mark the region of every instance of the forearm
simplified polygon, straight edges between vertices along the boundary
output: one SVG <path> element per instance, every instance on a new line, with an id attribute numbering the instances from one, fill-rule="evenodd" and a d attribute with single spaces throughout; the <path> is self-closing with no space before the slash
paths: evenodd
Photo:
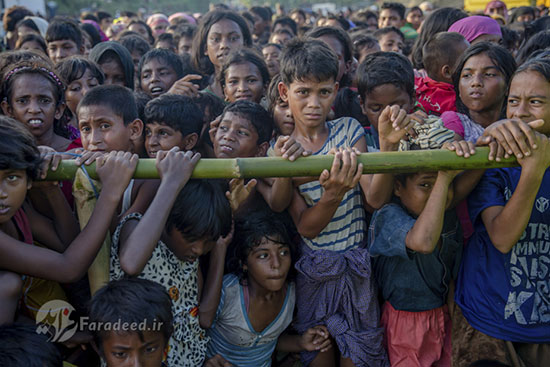
<path id="1" fill-rule="evenodd" d="M 297 224 L 296 225 L 298 232 L 304 237 L 312 239 L 318 236 L 322 231 L 330 222 L 339 206 L 342 198 L 332 196 L 325 191 L 318 202 L 313 206 L 308 208 L 303 211 Z"/>
<path id="2" fill-rule="evenodd" d="M 385 204 L 390 202 L 393 193 L 394 179 L 394 174 L 373 174 L 371 180 L 369 187 L 367 189 L 363 188 L 365 194 L 365 198 L 368 204 L 375 209 L 379 209 Z M 393 144 L 388 142 L 382 137 L 380 137 L 380 151 L 385 152 L 398 151 L 398 144 Z"/>
<path id="3" fill-rule="evenodd" d="M 456 177 L 453 183 L 454 196 L 450 207 L 453 208 L 459 203 L 467 197 L 476 186 L 480 180 L 483 175 L 485 171 L 483 168 L 478 170 L 468 170 Z"/>
<path id="4" fill-rule="evenodd" d="M 271 187 L 269 198 L 266 200 L 271 209 L 275 212 L 281 212 L 288 208 L 291 202 L 293 193 L 292 178 L 275 178 Z"/>
<path id="5" fill-rule="evenodd" d="M 217 246 L 211 253 L 210 262 L 205 284 L 201 298 L 199 313 L 199 321 L 202 328 L 206 329 L 210 328 L 214 320 L 221 296 L 221 290 L 223 281 L 224 263 L 227 250 L 225 246 Z"/>
<path id="6" fill-rule="evenodd" d="M 279 338 L 276 346 L 276 350 L 279 351 L 289 353 L 295 353 L 305 351 L 301 344 L 302 339 L 301 335 L 294 335 L 283 333 Z"/>
<path id="7" fill-rule="evenodd" d="M 65 247 L 63 250 L 79 235 L 80 230 L 78 222 L 74 214 L 59 187 L 55 187 L 44 192 L 44 196 L 52 209 L 53 217 L 52 219 L 54 228 L 59 238 Z"/>

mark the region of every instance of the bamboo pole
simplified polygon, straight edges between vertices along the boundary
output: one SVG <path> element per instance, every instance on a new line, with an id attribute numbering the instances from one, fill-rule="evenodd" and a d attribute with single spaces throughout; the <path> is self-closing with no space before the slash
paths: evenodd
<path id="1" fill-rule="evenodd" d="M 425 150 L 401 152 L 382 152 L 361 154 L 357 160 L 364 165 L 363 173 L 399 173 L 446 170 L 456 170 L 509 167 L 519 165 L 514 157 L 497 162 L 488 160 L 489 147 L 477 148 L 476 154 L 466 159 L 458 156 L 453 152 L 446 150 Z M 325 169 L 330 169 L 333 161 L 333 155 L 320 155 L 301 158 L 293 162 L 277 157 L 222 159 L 201 159 L 195 168 L 192 178 L 250 178 L 273 177 L 316 177 Z M 46 180 L 72 180 L 78 168 L 73 160 L 66 160 L 61 163 L 56 172 L 50 171 Z M 140 159 L 134 177 L 144 179 L 159 178 L 155 165 L 155 159 Z M 97 179 L 95 172 L 95 164 L 85 167 L 91 177 Z"/>

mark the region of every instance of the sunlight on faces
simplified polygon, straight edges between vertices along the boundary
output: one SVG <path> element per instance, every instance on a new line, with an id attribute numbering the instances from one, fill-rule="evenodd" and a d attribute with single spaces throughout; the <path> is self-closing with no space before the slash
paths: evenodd
<path id="1" fill-rule="evenodd" d="M 286 278 L 290 269 L 291 261 L 291 254 L 289 246 L 264 237 L 259 245 L 251 249 L 247 257 L 247 262 L 243 269 L 247 268 L 248 280 L 249 282 L 266 290 L 274 292 L 279 291 L 286 285 Z"/>
<path id="2" fill-rule="evenodd" d="M 205 55 L 207 55 L 217 71 L 222 66 L 225 59 L 231 51 L 240 50 L 244 44 L 243 34 L 238 24 L 232 20 L 226 19 L 222 19 L 211 26 L 207 36 Z"/>
<path id="3" fill-rule="evenodd" d="M 225 85 L 223 89 L 227 101 L 232 102 L 240 100 L 246 100 L 258 103 L 261 101 L 265 88 L 265 81 L 263 81 L 260 71 L 257 66 L 250 62 L 244 62 L 246 63 L 233 64 L 228 67 L 225 73 Z"/>
<path id="4" fill-rule="evenodd" d="M 11 220 L 15 213 L 20 209 L 24 202 L 28 191 L 31 188 L 32 184 L 27 175 L 26 170 L 2 169 L 0 172 L 0 226 L 5 223 Z"/>
<path id="5" fill-rule="evenodd" d="M 178 79 L 176 72 L 173 67 L 169 65 L 163 59 L 155 58 L 157 59 L 152 59 L 143 65 L 140 77 L 141 89 L 147 94 L 153 98 L 157 97 L 167 92 Z"/>
<path id="6" fill-rule="evenodd" d="M 408 94 L 406 91 L 392 84 L 382 84 L 374 88 L 371 92 L 366 95 L 366 100 L 361 99 L 360 101 L 363 114 L 367 116 L 368 120 L 374 128 L 378 131 L 378 124 L 380 115 L 387 106 L 397 105 L 401 108 L 408 112 L 411 111 L 414 106 L 414 100 Z"/>
<path id="7" fill-rule="evenodd" d="M 143 338 L 141 339 L 139 333 L 135 332 L 112 331 L 107 333 L 102 342 L 102 349 L 107 367 L 133 367 L 137 366 L 144 367 L 161 367 L 164 355 L 168 343 L 161 332 L 145 331 L 141 331 Z"/>
<path id="8" fill-rule="evenodd" d="M 72 112 L 76 112 L 76 107 L 80 101 L 90 89 L 99 85 L 98 81 L 91 73 L 90 69 L 86 69 L 82 77 L 71 82 L 68 86 L 65 93 L 65 97 L 67 106 Z"/>
<path id="9" fill-rule="evenodd" d="M 213 144 L 216 158 L 254 157 L 262 154 L 262 150 L 258 145 L 258 133 L 252 123 L 246 118 L 236 113 L 230 112 L 226 112 L 217 130 Z M 268 143 L 262 143 L 264 146 Z M 263 153 L 266 153 L 264 148 Z"/>
<path id="10" fill-rule="evenodd" d="M 416 217 L 420 216 L 427 202 L 437 178 L 438 174 L 437 172 L 425 172 L 411 175 L 406 177 L 405 185 L 398 180 L 395 180 L 394 194 L 399 198 L 401 202 L 412 215 Z M 453 195 L 452 185 L 450 185 L 447 196 L 446 209 L 450 205 Z"/>

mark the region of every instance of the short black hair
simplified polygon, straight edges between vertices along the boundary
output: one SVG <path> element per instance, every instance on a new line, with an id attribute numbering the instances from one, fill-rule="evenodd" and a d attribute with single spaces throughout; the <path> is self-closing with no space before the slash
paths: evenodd
<path id="1" fill-rule="evenodd" d="M 294 81 L 299 80 L 313 79 L 319 81 L 323 81 L 331 79 L 336 80 L 339 70 L 338 59 L 336 54 L 322 41 L 313 39 L 296 38 L 289 41 L 285 46 L 280 56 L 280 72 L 284 83 L 288 86 Z"/>
<path id="2" fill-rule="evenodd" d="M 225 236 L 230 232 L 231 228 L 232 217 L 230 204 L 225 195 L 226 189 L 224 182 L 219 180 L 193 179 L 187 182 L 176 198 L 165 225 L 167 232 L 174 230 L 178 230 L 187 241 L 194 241 L 202 239 L 216 240 L 221 236 Z"/>
<path id="3" fill-rule="evenodd" d="M 268 111 L 273 118 L 273 112 L 276 105 L 282 101 L 280 97 L 278 86 L 282 79 L 279 73 L 272 78 L 272 79 L 268 87 L 266 95 L 266 99 L 268 103 Z"/>
<path id="4" fill-rule="evenodd" d="M 47 46 L 43 38 L 43 37 L 38 34 L 34 33 L 28 33 L 21 37 L 18 37 L 16 44 L 16 49 L 20 49 L 24 43 L 29 42 L 35 42 L 39 44 L 43 51 L 46 56 L 47 54 Z"/>
<path id="5" fill-rule="evenodd" d="M 276 18 L 272 25 L 271 31 L 275 30 L 276 25 L 280 24 L 288 26 L 293 32 L 295 36 L 297 33 L 297 25 L 295 21 L 291 18 L 287 16 L 282 16 L 277 18 Z"/>
<path id="6" fill-rule="evenodd" d="M 249 11 L 252 13 L 259 16 L 264 21 L 268 21 L 271 19 L 271 15 L 269 11 L 264 7 L 260 6 L 254 6 L 249 9 Z"/>
<path id="7" fill-rule="evenodd" d="M 222 117 L 227 113 L 237 114 L 250 122 L 254 127 L 258 135 L 258 140 L 257 145 L 267 142 L 271 139 L 273 132 L 274 125 L 272 117 L 269 114 L 262 106 L 256 103 L 245 100 L 239 100 L 226 106 L 223 112 Z"/>
<path id="8" fill-rule="evenodd" d="M 426 69 L 428 75 L 436 75 L 443 65 L 448 65 L 454 67 L 461 55 L 456 46 L 466 41 L 464 37 L 460 34 L 455 32 L 439 32 L 429 41 L 425 45 L 422 52 L 423 57 L 422 62 Z"/>
<path id="9" fill-rule="evenodd" d="M 141 36 L 132 34 L 128 34 L 119 38 L 119 43 L 123 45 L 130 53 L 137 52 L 142 56 L 150 50 L 151 48 L 150 44 Z"/>
<path id="10" fill-rule="evenodd" d="M 61 367 L 63 363 L 63 359 L 55 344 L 49 341 L 46 335 L 37 333 L 35 325 L 21 324 L 4 325 L 0 326 L 0 365 L 7 367 L 23 366 L 30 367 Z"/>
<path id="11" fill-rule="evenodd" d="M 82 78 L 86 71 L 89 70 L 92 76 L 95 77 L 100 85 L 104 83 L 104 74 L 101 68 L 94 62 L 82 56 L 72 56 L 61 61 L 55 65 L 55 72 L 64 80 L 67 85 L 78 79 Z"/>
<path id="12" fill-rule="evenodd" d="M 324 36 L 329 36 L 334 38 L 340 42 L 342 46 L 344 51 L 344 55 L 343 55 L 345 62 L 352 60 L 353 56 L 353 48 L 350 37 L 345 31 L 339 28 L 333 27 L 318 27 L 313 29 L 306 34 L 306 36 L 312 38 L 317 39 Z"/>
<path id="13" fill-rule="evenodd" d="M 403 4 L 395 2 L 384 2 L 380 8 L 380 11 L 387 9 L 397 12 L 401 19 L 405 19 L 405 16 L 406 8 Z"/>
<path id="14" fill-rule="evenodd" d="M 525 62 L 533 52 L 550 47 L 550 30 L 545 30 L 535 34 L 524 44 L 518 52 L 516 56 L 516 60 L 518 64 Z"/>
<path id="15" fill-rule="evenodd" d="M 12 169 L 19 170 L 25 170 L 29 179 L 36 179 L 38 175 L 40 165 L 42 161 L 34 136 L 20 122 L 6 116 L 0 116 L 0 170 Z"/>
<path id="16" fill-rule="evenodd" d="M 102 341 L 111 331 L 111 327 L 100 328 L 99 325 L 115 325 L 120 322 L 129 325 L 137 325 L 145 323 L 147 329 L 161 332 L 167 344 L 173 330 L 173 324 L 172 303 L 167 291 L 163 286 L 150 280 L 133 277 L 116 280 L 112 280 L 96 292 L 89 303 L 89 322 L 98 325 L 94 336 L 102 353 Z M 143 341 L 143 330 L 135 330 Z"/>
<path id="17" fill-rule="evenodd" d="M 380 51 L 368 55 L 358 68 L 356 74 L 358 92 L 360 97 L 365 101 L 366 95 L 372 92 L 375 87 L 386 84 L 391 84 L 405 91 L 413 100 L 415 96 L 414 73 L 413 68 L 409 60 L 404 56 L 398 53 L 392 52 L 384 52 Z"/>
<path id="18" fill-rule="evenodd" d="M 364 47 L 371 48 L 379 44 L 377 39 L 369 34 L 365 34 L 361 32 L 357 32 L 359 33 L 353 35 L 352 40 L 352 42 L 354 50 L 354 57 L 359 60 L 360 56 L 360 50 Z"/>
<path id="19" fill-rule="evenodd" d="M 152 97 L 142 91 L 138 90 L 134 91 L 134 95 L 138 112 L 138 115 L 141 120 L 144 121 L 145 115 L 145 108 L 148 102 L 152 100 Z M 143 130 L 143 134 L 145 134 L 145 130 Z"/>
<path id="20" fill-rule="evenodd" d="M 113 18 L 111 14 L 105 11 L 99 10 L 96 13 L 96 15 L 100 23 L 103 19 L 109 18 Z"/>
<path id="21" fill-rule="evenodd" d="M 154 43 L 154 47 L 158 49 L 158 44 L 161 42 L 166 42 L 170 43 L 170 48 L 167 49 L 171 51 L 176 51 L 177 47 L 177 45 L 173 34 L 169 33 L 163 33 L 159 35 L 158 34 L 157 38 Z"/>
<path id="22" fill-rule="evenodd" d="M 547 56 L 545 57 L 537 57 L 530 59 L 523 64 L 519 66 L 517 70 L 515 71 L 514 76 L 520 73 L 528 71 L 533 71 L 538 73 L 542 75 L 546 80 L 546 81 L 550 83 L 550 60 Z"/>
<path id="23" fill-rule="evenodd" d="M 232 65 L 244 64 L 249 62 L 256 66 L 258 69 L 262 78 L 263 85 L 266 86 L 269 82 L 270 78 L 268 69 L 263 57 L 256 50 L 247 48 L 243 48 L 229 54 L 221 69 L 219 74 L 218 79 L 222 88 L 225 87 L 227 69 Z"/>
<path id="24" fill-rule="evenodd" d="M 125 125 L 127 125 L 139 117 L 136 102 L 132 90 L 118 85 L 102 85 L 91 89 L 82 99 L 77 108 L 77 112 L 81 107 L 98 106 L 104 106 L 109 108 L 115 115 L 122 117 Z"/>
<path id="25" fill-rule="evenodd" d="M 99 20 L 95 14 L 91 12 L 85 12 L 81 14 L 80 19 L 83 20 L 91 20 L 97 23 L 99 22 Z"/>
<path id="26" fill-rule="evenodd" d="M 93 47 L 97 44 L 101 42 L 101 37 L 98 30 L 95 27 L 95 26 L 89 23 L 85 23 L 80 25 L 81 31 L 84 31 L 83 35 L 87 34 L 89 37 L 91 41 L 91 46 Z"/>
<path id="27" fill-rule="evenodd" d="M 406 13 L 407 15 L 415 11 L 420 12 L 420 15 L 423 16 L 424 14 L 422 10 L 419 6 L 414 6 L 409 9 L 408 9 Z"/>
<path id="28" fill-rule="evenodd" d="M 177 76 L 178 80 L 184 76 L 183 64 L 182 60 L 179 55 L 168 49 L 155 48 L 150 50 L 142 56 L 138 65 L 139 87 L 141 82 L 142 76 L 142 71 L 145 64 L 153 60 L 158 60 L 162 62 L 166 65 L 172 67 Z"/>
<path id="29" fill-rule="evenodd" d="M 146 106 L 144 112 L 144 124 L 156 123 L 168 126 L 181 133 L 183 137 L 193 133 L 200 135 L 203 124 L 203 115 L 200 109 L 190 97 L 172 94 L 164 94 L 149 101 Z"/>
<path id="30" fill-rule="evenodd" d="M 396 27 L 392 26 L 387 27 L 376 30 L 373 34 L 373 36 L 379 41 L 385 35 L 392 32 L 398 34 L 404 42 L 405 41 L 405 37 L 402 31 Z"/>
<path id="31" fill-rule="evenodd" d="M 151 43 L 151 45 L 154 41 L 154 38 L 151 27 L 145 22 L 142 20 L 136 19 L 132 19 L 129 23 L 126 28 L 129 29 L 131 25 L 138 24 L 144 26 L 147 31 L 149 38 L 149 43 Z"/>
<path id="32" fill-rule="evenodd" d="M 78 25 L 73 21 L 69 19 L 61 19 L 51 22 L 47 29 L 45 39 L 47 43 L 54 41 L 63 40 L 70 40 L 74 42 L 79 50 L 82 46 L 82 33 Z"/>

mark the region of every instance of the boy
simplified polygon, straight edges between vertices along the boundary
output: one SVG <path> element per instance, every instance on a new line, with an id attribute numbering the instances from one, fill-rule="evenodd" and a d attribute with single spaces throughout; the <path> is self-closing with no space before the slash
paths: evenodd
<path id="1" fill-rule="evenodd" d="M 49 341 L 47 336 L 37 333 L 36 326 L 23 324 L 13 324 L 0 327 L 0 366 L 14 366 L 41 367 L 61 367 L 63 364 L 63 359 L 55 344 Z"/>
<path id="2" fill-rule="evenodd" d="M 357 121 L 349 118 L 327 121 L 327 117 L 338 91 L 338 57 L 324 42 L 312 39 L 295 39 L 286 46 L 281 56 L 281 71 L 282 81 L 279 85 L 280 98 L 288 104 L 295 122 L 295 128 L 291 136 L 306 149 L 320 154 L 335 153 L 333 165 L 330 171 L 323 171 L 318 180 L 297 181 L 289 211 L 301 237 L 301 258 L 296 262 L 297 314 L 295 326 L 299 334 L 320 323 L 325 323 L 331 335 L 336 341 L 340 355 L 336 356 L 331 351 L 322 353 L 302 352 L 302 361 L 307 365 L 334 365 L 335 356 L 340 360 L 340 365 L 353 366 L 386 366 L 387 360 L 382 345 L 382 334 L 378 326 L 378 308 L 373 280 L 370 276 L 370 258 L 364 246 L 366 226 L 361 191 L 368 191 L 371 177 L 362 174 L 362 165 L 356 162 L 356 153 L 368 151 L 362 127 Z"/>
<path id="3" fill-rule="evenodd" d="M 385 52 L 389 52 L 391 51 L 403 54 L 403 51 L 405 40 L 404 34 L 396 27 L 391 26 L 384 28 L 375 31 L 373 35 L 377 40 L 380 46 L 380 50 Z"/>
<path id="4" fill-rule="evenodd" d="M 378 21 L 378 28 L 380 29 L 388 27 L 394 27 L 399 29 L 404 35 L 404 39 L 415 39 L 418 35 L 414 28 L 407 24 L 406 23 L 405 15 L 406 9 L 404 5 L 399 3 L 392 2 L 390 3 L 384 3 L 381 7 L 380 15 Z"/>
<path id="5" fill-rule="evenodd" d="M 68 19 L 54 21 L 48 26 L 45 37 L 47 47 L 48 55 L 53 62 L 56 63 L 68 57 L 75 55 L 82 55 L 84 52 L 82 33 L 77 24 Z"/>
<path id="6" fill-rule="evenodd" d="M 144 110 L 145 134 L 145 146 L 147 153 L 150 158 L 155 158 L 158 151 L 163 150 L 167 151 L 176 146 L 183 151 L 193 150 L 197 144 L 199 136 L 201 132 L 203 123 L 203 114 L 199 108 L 190 97 L 183 96 L 172 94 L 165 94 L 148 102 Z M 181 118 L 185 115 L 185 119 Z"/>
<path id="7" fill-rule="evenodd" d="M 459 60 L 462 54 L 470 45 L 463 36 L 458 33 L 448 32 L 439 32 L 423 47 L 423 62 L 428 76 L 415 78 L 416 98 L 421 105 L 423 106 L 427 113 L 439 116 L 446 111 L 456 111 L 456 96 L 452 80 L 452 76 Z"/>
<path id="8" fill-rule="evenodd" d="M 111 281 L 97 292 L 92 299 L 89 308 L 89 325 L 99 326 L 94 332 L 95 343 L 99 350 L 100 355 L 108 367 L 130 366 L 157 367 L 164 366 L 165 357 L 168 347 L 168 341 L 173 332 L 173 317 L 170 298 L 167 292 L 158 284 L 149 280 L 134 278 L 129 278 L 116 281 Z M 117 324 L 129 326 L 125 329 L 113 330 Z"/>

